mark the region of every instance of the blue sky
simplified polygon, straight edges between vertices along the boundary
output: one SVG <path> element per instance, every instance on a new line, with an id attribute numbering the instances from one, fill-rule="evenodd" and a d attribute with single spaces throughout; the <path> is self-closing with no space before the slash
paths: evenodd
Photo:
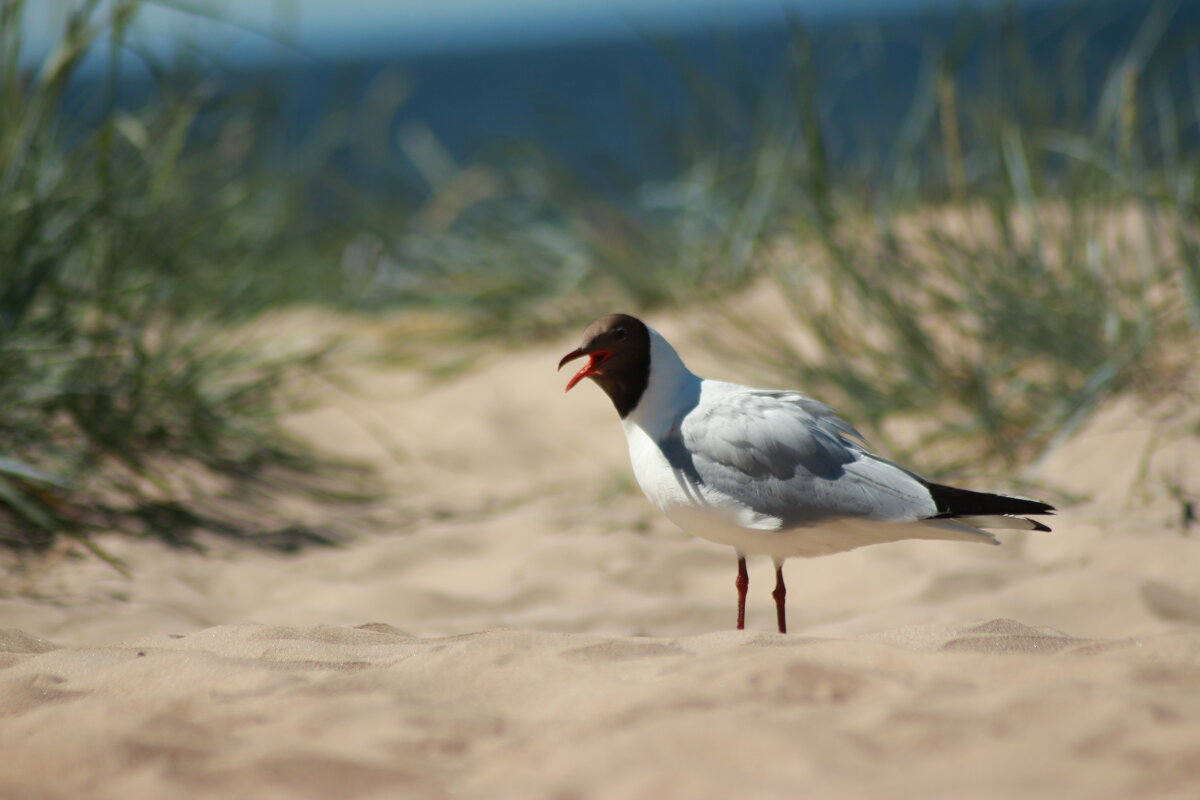
<path id="1" fill-rule="evenodd" d="M 271 44 L 271 36 L 295 42 L 301 51 L 315 54 L 352 52 L 356 50 L 403 52 L 455 49 L 480 45 L 626 36 L 645 31 L 677 30 L 683 27 L 745 24 L 795 13 L 808 17 L 833 14 L 881 14 L 963 4 L 963 0 L 226 0 L 211 3 L 200 0 L 150 0 L 140 16 L 139 33 L 152 48 L 183 38 L 236 58 L 268 58 L 277 48 Z M 26 5 L 28 39 L 33 51 L 42 51 L 61 28 L 64 11 L 78 5 L 78 0 L 40 0 Z M 226 23 L 215 23 L 168 7 L 173 4 L 215 8 Z M 967 0 L 974 6 L 999 0 Z"/>

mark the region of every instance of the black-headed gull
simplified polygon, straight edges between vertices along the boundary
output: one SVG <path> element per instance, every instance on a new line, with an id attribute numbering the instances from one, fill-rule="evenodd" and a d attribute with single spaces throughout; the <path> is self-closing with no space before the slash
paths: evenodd
<path id="1" fill-rule="evenodd" d="M 1049 531 L 1049 527 L 1023 516 L 1053 514 L 1054 507 L 1036 500 L 977 492 L 933 483 L 865 449 L 862 435 L 825 405 L 796 392 L 763 390 L 698 377 L 690 371 L 664 337 L 633 316 L 611 313 L 586 327 L 580 347 L 564 356 L 558 366 L 586 356 L 589 362 L 567 383 L 567 392 L 584 378 L 591 378 L 608 394 L 623 422 L 635 478 L 650 502 L 687 533 L 737 550 L 738 629 L 743 629 L 748 578 L 745 555 L 770 555 L 776 568 L 775 600 L 779 632 L 786 633 L 784 563 L 788 557 L 809 557 L 846 551 L 867 545 L 909 539 L 955 540 L 999 544 L 983 527 Z"/>

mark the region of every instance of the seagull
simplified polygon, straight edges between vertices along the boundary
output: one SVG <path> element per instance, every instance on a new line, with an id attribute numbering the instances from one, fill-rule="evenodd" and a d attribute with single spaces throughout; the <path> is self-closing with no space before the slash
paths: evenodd
<path id="1" fill-rule="evenodd" d="M 589 360 L 566 384 L 566 392 L 588 377 L 609 396 L 622 422 L 635 478 L 649 501 L 687 534 L 734 548 L 737 556 L 738 630 L 744 629 L 748 584 L 746 555 L 770 555 L 775 567 L 774 597 L 779 633 L 787 633 L 783 566 L 786 558 L 828 555 L 868 545 L 909 539 L 952 540 L 1000 544 L 985 528 L 1049 531 L 1049 527 L 1027 516 L 1054 514 L 1055 508 L 1038 500 L 972 491 L 934 483 L 867 450 L 864 437 L 827 405 L 797 392 L 758 389 L 695 376 L 663 336 L 632 315 L 609 313 L 585 327 L 581 346 L 562 357 L 558 368 L 584 356 Z"/>

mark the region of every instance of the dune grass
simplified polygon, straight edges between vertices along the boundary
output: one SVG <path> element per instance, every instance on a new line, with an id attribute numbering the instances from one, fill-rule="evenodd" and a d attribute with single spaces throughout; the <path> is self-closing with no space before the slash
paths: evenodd
<path id="1" fill-rule="evenodd" d="M 938 475 L 985 463 L 1009 468 L 1033 458 L 1073 431 L 1106 398 L 1131 389 L 1149 398 L 1185 396 L 1191 360 L 1179 354 L 1200 350 L 1200 32 L 1178 22 L 1175 4 L 1147 4 L 1120 50 L 1090 44 L 1106 20 L 1103 7 L 1067 13 L 1031 30 L 1013 8 L 962 9 L 952 38 L 922 40 L 920 73 L 911 88 L 900 87 L 876 52 L 888 29 L 856 30 L 843 41 L 818 43 L 800 23 L 793 27 L 789 53 L 775 73 L 748 75 L 733 52 L 717 73 L 663 41 L 661 47 L 690 93 L 686 111 L 678 118 L 635 117 L 679 163 L 674 178 L 636 185 L 623 202 L 603 202 L 551 168 L 530 167 L 542 180 L 503 180 L 504 170 L 492 167 L 491 228 L 446 226 L 435 239 L 443 254 L 465 244 L 471 258 L 432 258 L 427 275 L 454 274 L 456 285 L 488 286 L 486 274 L 519 275 L 493 305 L 470 298 L 468 318 L 473 331 L 553 330 L 618 306 L 650 311 L 668 305 L 696 305 L 723 322 L 704 325 L 738 374 L 823 397 L 866 428 L 890 451 Z M 766 318 L 733 296 L 764 281 L 791 311 L 787 320 Z M 903 112 L 895 129 L 861 129 L 863 94 L 887 99 Z M 431 239 L 412 232 L 398 236 L 402 248 L 422 247 Z M 921 435 L 893 435 L 903 421 L 913 421 Z M 839 69 L 834 50 L 853 80 L 824 74 Z M 520 207 L 541 212 L 506 218 L 504 210 Z"/>
<path id="2" fill-rule="evenodd" d="M 665 40 L 659 45 L 689 93 L 684 113 L 664 120 L 632 96 L 630 118 L 679 164 L 673 178 L 633 185 L 623 199 L 600 198 L 542 154 L 523 151 L 497 162 L 473 165 L 445 183 L 436 228 L 414 226 L 378 236 L 373 271 L 401 304 L 406 290 L 458 310 L 473 334 L 552 332 L 617 306 L 650 312 L 663 306 L 697 304 L 724 319 L 710 338 L 742 375 L 822 396 L 865 427 L 890 450 L 937 474 L 981 463 L 1011 466 L 1035 457 L 1077 427 L 1104 398 L 1132 388 L 1149 397 L 1182 393 L 1200 325 L 1200 31 L 1179 22 L 1174 3 L 1147 4 L 1119 50 L 1092 43 L 1107 22 L 1103 6 L 1039 18 L 1048 29 L 1030 29 L 1013 7 L 960 10 L 953 37 L 919 39 L 921 67 L 913 86 L 906 87 L 876 54 L 892 32 L 883 27 L 859 29 L 841 41 L 821 42 L 796 23 L 787 56 L 773 74 L 750 74 L 733 49 L 716 72 Z M 792 310 L 780 326 L 728 297 L 757 281 L 766 281 Z M 863 121 L 863 96 L 881 98 L 900 109 L 898 125 L 880 130 Z M 893 436 L 897 421 L 938 421 L 922 436 Z"/>
<path id="3" fill-rule="evenodd" d="M 314 461 L 275 424 L 279 387 L 293 374 L 315 365 L 319 351 L 270 358 L 210 322 L 229 297 L 217 292 L 203 304 L 195 287 L 206 278 L 252 269 L 283 235 L 290 218 L 273 215 L 267 188 L 239 155 L 220 148 L 192 152 L 186 146 L 204 102 L 202 91 L 164 87 L 161 99 L 135 114 L 119 110 L 115 102 L 120 76 L 115 58 L 109 64 L 97 125 L 83 126 L 63 110 L 64 96 L 84 61 L 105 40 L 119 48 L 138 3 L 82 3 L 72 15 L 56 47 L 35 70 L 22 67 L 20 26 L 24 3 L 5 2 L 0 13 L 0 90 L 5 108 L 22 112 L 0 117 L 0 330 L 0 542 L 19 548 L 43 549 L 64 532 L 85 541 L 87 531 L 113 526 L 179 538 L 182 519 L 204 520 L 203 502 L 182 488 L 181 475 L 215 474 L 244 491 L 269 468 L 305 472 Z M 262 532 L 257 525 L 225 522 L 217 527 L 231 534 Z"/>
<path id="4" fill-rule="evenodd" d="M 991 460 L 1011 465 L 1030 459 L 1074 430 L 1103 399 L 1131 388 L 1150 398 L 1183 391 L 1191 360 L 1179 356 L 1200 346 L 1197 283 L 1200 230 L 1200 89 L 1195 30 L 1171 29 L 1172 5 L 1161 3 L 1148 7 L 1127 49 L 1109 54 L 1096 102 L 1082 100 L 1081 65 L 1065 58 L 1049 75 L 1033 48 L 1036 35 L 1010 18 L 996 35 L 988 25 L 962 28 L 972 38 L 930 53 L 893 157 L 847 165 L 834 163 L 818 144 L 829 134 L 815 114 L 797 114 L 796 138 L 805 142 L 792 169 L 811 188 L 767 274 L 792 311 L 795 330 L 789 336 L 763 327 L 749 315 L 729 315 L 741 335 L 721 340 L 742 364 L 752 361 L 769 378 L 825 397 L 887 440 L 890 420 L 937 418 L 928 435 L 886 442 L 936 472 Z M 981 52 L 982 83 L 969 83 L 956 71 L 964 45 Z M 1081 32 L 1066 28 L 1063 52 L 1082 52 Z M 835 101 L 810 92 L 802 102 L 824 109 Z M 803 352 L 796 340 L 817 344 Z"/>

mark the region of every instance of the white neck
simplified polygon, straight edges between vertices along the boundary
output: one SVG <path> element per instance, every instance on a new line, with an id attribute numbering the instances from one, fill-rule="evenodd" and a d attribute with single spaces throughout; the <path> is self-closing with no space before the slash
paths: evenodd
<path id="1" fill-rule="evenodd" d="M 647 386 L 638 404 L 623 420 L 624 427 L 637 426 L 654 440 L 663 439 L 683 413 L 695 406 L 699 398 L 701 379 L 688 369 L 672 346 L 657 331 L 647 326 L 650 337 L 650 366 Z"/>

